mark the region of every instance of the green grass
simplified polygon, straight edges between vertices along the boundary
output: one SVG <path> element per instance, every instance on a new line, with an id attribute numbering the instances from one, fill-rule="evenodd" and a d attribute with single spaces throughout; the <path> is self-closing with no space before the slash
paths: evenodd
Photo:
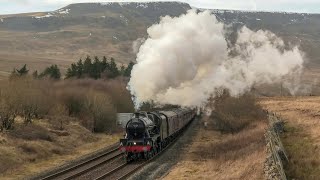
<path id="1" fill-rule="evenodd" d="M 281 136 L 284 147 L 289 157 L 289 162 L 284 164 L 285 171 L 288 179 L 318 179 L 320 176 L 320 149 L 313 141 L 303 129 L 286 124 L 285 127 L 286 132 Z"/>

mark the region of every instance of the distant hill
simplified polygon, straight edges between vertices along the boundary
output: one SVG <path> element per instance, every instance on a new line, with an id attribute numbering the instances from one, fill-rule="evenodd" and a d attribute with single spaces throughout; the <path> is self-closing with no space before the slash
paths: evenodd
<path id="1" fill-rule="evenodd" d="M 0 29 L 7 30 L 41 32 L 56 31 L 73 26 L 82 26 L 88 28 L 110 28 L 110 29 L 135 27 L 140 23 L 148 26 L 159 21 L 159 17 L 167 15 L 172 16 L 177 16 L 186 12 L 190 7 L 188 4 L 175 2 L 152 2 L 148 3 L 88 3 L 72 4 L 52 12 L 43 12 L 12 15 L 12 16 L 8 15 L 1 17 L 1 24 Z"/>
<path id="2" fill-rule="evenodd" d="M 64 70 L 71 62 L 87 55 L 93 55 L 113 57 L 120 63 L 126 63 L 136 58 L 132 50 L 132 43 L 137 39 L 146 36 L 146 28 L 159 21 L 161 16 L 178 16 L 184 13 L 191 8 L 188 4 L 176 2 L 151 2 L 149 3 L 88 3 L 72 4 L 52 12 L 43 12 L 8 15 L 4 15 L 0 16 L 0 65 L 0 74 L 5 75 L 12 70 L 13 67 L 26 63 L 30 64 L 32 69 L 41 69 L 50 63 L 55 63 L 60 65 Z"/>
<path id="3" fill-rule="evenodd" d="M 161 16 L 178 16 L 185 13 L 191 8 L 189 4 L 177 2 L 150 2 L 148 3 L 88 3 L 72 4 L 52 12 L 43 12 L 8 15 L 4 15 L 0 16 L 0 75 L 6 75 L 11 71 L 13 67 L 26 63 L 30 64 L 32 69 L 40 69 L 52 63 L 58 64 L 64 69 L 73 61 L 88 54 L 101 56 L 114 57 L 118 63 L 125 63 L 135 59 L 135 55 L 132 51 L 132 42 L 141 37 L 146 37 L 146 29 L 153 24 L 158 22 Z M 320 42 L 320 14 L 306 14 L 275 12 L 276 13 L 264 12 L 255 12 L 220 10 L 212 10 L 219 21 L 232 25 L 234 32 L 244 25 L 254 30 L 262 29 L 269 30 L 281 37 L 287 42 L 301 45 L 301 49 L 305 51 L 309 61 L 306 65 L 315 77 L 320 68 Z M 231 40 L 233 37 L 237 33 L 231 33 Z"/>

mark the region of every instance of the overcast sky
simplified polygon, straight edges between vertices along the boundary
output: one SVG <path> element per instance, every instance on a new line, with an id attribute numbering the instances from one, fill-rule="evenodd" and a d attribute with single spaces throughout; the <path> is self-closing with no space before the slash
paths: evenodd
<path id="1" fill-rule="evenodd" d="M 178 0 L 180 1 L 189 3 L 192 6 L 201 8 L 220 9 L 248 10 L 261 11 L 276 11 L 297 12 L 320 13 L 320 0 Z M 28 12 L 51 11 L 55 10 L 64 6 L 72 3 L 87 2 L 109 2 L 105 0 L 0 0 L 0 14 L 6 14 Z M 126 2 L 132 2 L 143 1 L 145 0 L 126 0 Z"/>

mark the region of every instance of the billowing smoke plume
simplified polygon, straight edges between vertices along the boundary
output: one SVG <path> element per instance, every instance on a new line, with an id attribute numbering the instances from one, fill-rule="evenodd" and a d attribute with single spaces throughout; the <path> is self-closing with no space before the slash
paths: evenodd
<path id="1" fill-rule="evenodd" d="M 176 104 L 184 106 L 201 106 L 205 104 L 208 98 L 221 88 L 225 88 L 230 90 L 231 95 L 235 96 L 250 90 L 253 85 L 258 85 L 262 83 L 269 83 L 280 82 L 283 76 L 300 72 L 303 62 L 303 57 L 297 47 L 290 50 L 285 50 L 283 41 L 270 32 L 261 30 L 256 32 L 244 27 L 238 32 L 238 38 L 234 47 L 228 49 L 227 42 L 224 35 L 224 24 L 217 21 L 214 15 L 211 15 L 209 11 L 198 13 L 190 9 L 187 14 L 176 18 L 164 17 L 159 24 L 154 25 L 148 29 L 148 33 L 149 37 L 140 48 L 137 57 L 137 63 L 133 68 L 129 85 L 131 92 L 134 96 L 137 104 L 151 100 L 160 104 Z"/>

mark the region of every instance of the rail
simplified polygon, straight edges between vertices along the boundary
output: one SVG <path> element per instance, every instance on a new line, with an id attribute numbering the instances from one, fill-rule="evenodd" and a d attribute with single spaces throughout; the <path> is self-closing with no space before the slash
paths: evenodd
<path id="1" fill-rule="evenodd" d="M 50 173 L 50 174 L 38 179 L 44 180 L 59 179 L 72 179 L 95 168 L 96 167 L 121 155 L 122 154 L 117 154 L 118 150 L 118 146 L 116 145 L 112 145 L 108 150 L 100 154 L 98 154 L 85 160 L 68 167 L 58 171 L 54 173 Z M 95 161 L 98 161 L 103 158 L 107 158 L 101 162 L 95 163 Z M 86 166 L 87 166 L 89 167 L 82 169 L 84 170 L 77 170 Z M 94 163 L 93 165 L 89 165 L 90 163 Z M 113 155 L 111 154 L 115 153 L 115 155 Z M 110 157 L 107 156 L 112 156 Z"/>

